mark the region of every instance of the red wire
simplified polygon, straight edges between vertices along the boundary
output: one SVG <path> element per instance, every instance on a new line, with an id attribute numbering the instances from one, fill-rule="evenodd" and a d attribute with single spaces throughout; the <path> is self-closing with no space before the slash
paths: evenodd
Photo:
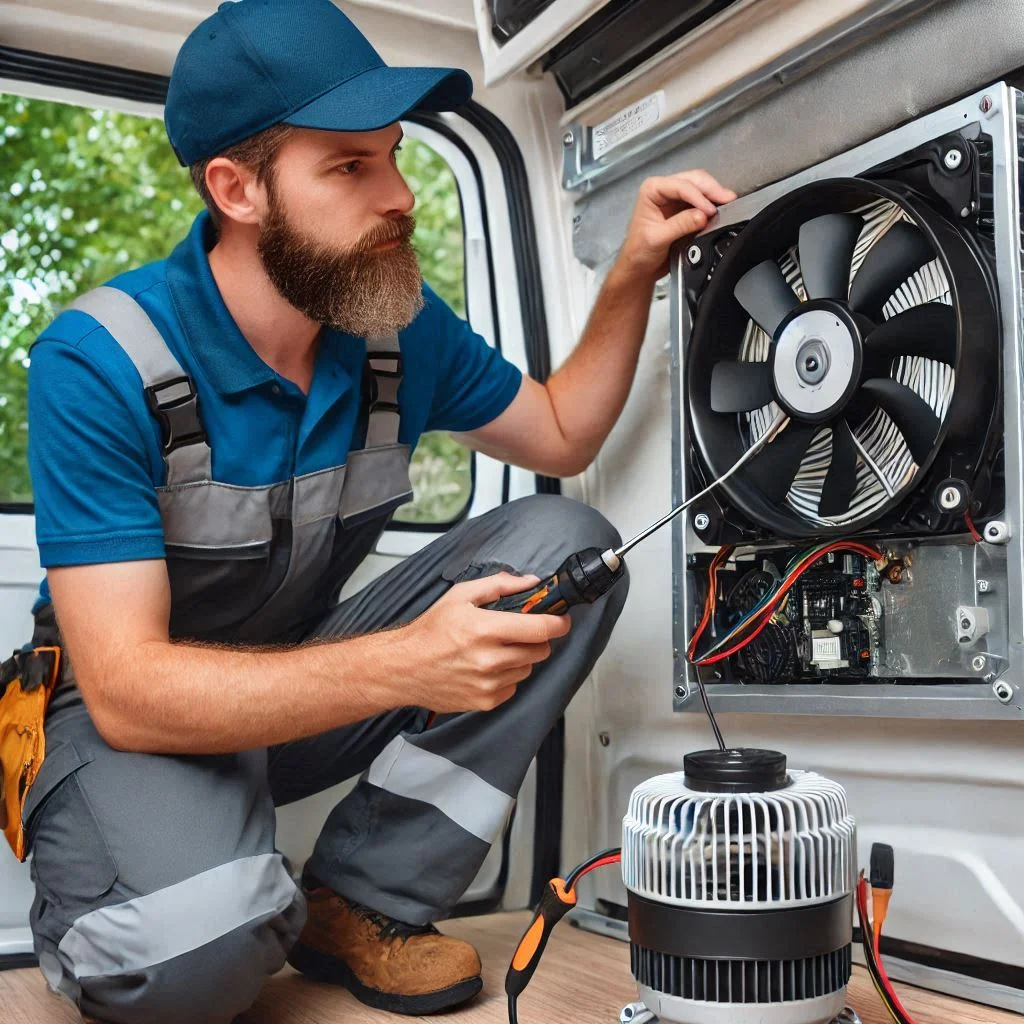
<path id="1" fill-rule="evenodd" d="M 872 944 L 875 961 L 879 976 L 878 980 L 899 1011 L 911 1024 L 915 1024 L 914 1020 L 903 1006 L 893 987 L 885 969 L 880 956 L 879 947 L 880 934 L 874 935 Z M 859 880 L 857 888 L 857 898 L 862 926 L 874 929 L 868 918 L 867 899 L 867 879 L 862 875 Z"/>
<path id="2" fill-rule="evenodd" d="M 716 575 L 718 569 L 732 551 L 732 547 L 722 547 L 715 555 L 709 567 L 709 590 L 702 618 L 688 646 L 688 656 L 691 661 L 697 644 L 713 614 L 716 606 L 717 592 Z"/>
<path id="3" fill-rule="evenodd" d="M 875 934 L 873 942 L 876 964 L 882 981 L 897 1008 L 909 1021 L 913 1021 L 913 1019 L 903 1006 L 893 987 L 881 958 L 880 949 L 880 933 Z"/>
<path id="4" fill-rule="evenodd" d="M 966 524 L 975 542 L 980 543 L 983 539 L 979 531 L 977 530 L 969 511 L 965 511 L 964 516 Z"/>
<path id="5" fill-rule="evenodd" d="M 758 619 L 762 620 L 755 631 L 732 647 L 710 658 L 702 659 L 696 663 L 701 666 L 714 664 L 730 656 L 753 641 L 767 626 L 783 598 L 793 586 L 801 574 L 812 564 L 834 550 L 851 550 L 874 560 L 882 557 L 881 553 L 855 542 L 837 542 L 805 557 L 799 565 L 793 569 L 775 597 L 745 628 L 749 628 Z"/>
<path id="6" fill-rule="evenodd" d="M 621 862 L 621 853 L 610 855 L 595 862 L 582 869 L 573 882 L 573 890 L 585 875 L 600 867 Z"/>

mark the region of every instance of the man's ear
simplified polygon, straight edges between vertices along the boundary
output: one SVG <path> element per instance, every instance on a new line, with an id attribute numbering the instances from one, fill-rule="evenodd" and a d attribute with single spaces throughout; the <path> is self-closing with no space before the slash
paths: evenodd
<path id="1" fill-rule="evenodd" d="M 258 224 L 265 211 L 265 188 L 257 182 L 255 173 L 246 167 L 225 157 L 214 157 L 206 168 L 205 180 L 208 191 L 224 217 L 245 224 Z"/>

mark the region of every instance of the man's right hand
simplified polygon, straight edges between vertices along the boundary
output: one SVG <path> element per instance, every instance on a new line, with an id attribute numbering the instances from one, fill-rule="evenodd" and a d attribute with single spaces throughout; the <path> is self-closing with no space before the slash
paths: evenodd
<path id="1" fill-rule="evenodd" d="M 534 665 L 546 659 L 551 653 L 550 641 L 566 635 L 571 629 L 570 617 L 489 610 L 482 607 L 508 595 L 519 593 L 536 585 L 539 577 L 499 574 L 454 585 L 436 604 L 407 626 L 387 635 L 393 640 L 397 631 L 420 653 L 415 681 L 410 680 L 410 703 L 441 713 L 492 710 L 514 696 L 517 686 L 530 675 Z"/>

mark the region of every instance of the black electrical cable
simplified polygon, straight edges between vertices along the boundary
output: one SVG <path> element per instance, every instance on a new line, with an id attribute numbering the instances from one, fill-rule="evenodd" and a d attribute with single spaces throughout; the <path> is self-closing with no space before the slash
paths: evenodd
<path id="1" fill-rule="evenodd" d="M 565 883 L 566 890 L 571 891 L 578 880 L 601 862 L 606 861 L 611 863 L 613 859 L 621 854 L 621 848 L 609 848 L 589 858 L 573 869 L 567 877 Z"/>
<path id="2" fill-rule="evenodd" d="M 858 884 L 856 902 L 865 964 L 874 986 L 887 1011 L 895 1024 L 916 1024 L 909 1017 L 905 1015 L 895 1003 L 883 978 L 876 960 L 872 940 L 872 930 L 868 919 L 866 903 L 866 890 L 863 884 Z"/>
<path id="3" fill-rule="evenodd" d="M 621 858 L 621 848 L 609 848 L 585 860 L 570 872 L 564 883 L 560 878 L 551 880 L 536 909 L 533 919 L 517 947 L 505 979 L 505 988 L 508 998 L 508 1024 L 518 1024 L 517 1004 L 518 997 L 526 988 L 542 956 L 549 936 L 557 923 L 576 903 L 575 885 L 584 875 L 600 867 L 619 862 Z"/>
<path id="4" fill-rule="evenodd" d="M 719 727 L 702 679 L 698 669 L 696 680 L 702 703 L 715 737 L 719 750 L 724 751 L 727 749 L 722 733 Z"/>

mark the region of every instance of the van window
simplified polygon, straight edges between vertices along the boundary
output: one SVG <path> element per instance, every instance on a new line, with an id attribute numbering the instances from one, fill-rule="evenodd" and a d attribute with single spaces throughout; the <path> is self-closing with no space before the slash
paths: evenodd
<path id="1" fill-rule="evenodd" d="M 27 463 L 27 369 L 32 341 L 73 297 L 135 266 L 165 257 L 203 207 L 186 171 L 178 165 L 159 119 L 12 95 L 0 95 L 0 291 L 6 299 L 0 308 L 0 505 L 30 512 L 32 496 Z M 424 142 L 406 138 L 398 161 L 417 199 L 417 249 L 426 281 L 462 316 L 465 312 L 462 218 L 456 182 L 446 163 Z M 467 505 L 472 491 L 471 454 L 445 434 L 424 435 L 410 467 L 416 499 L 395 517 L 405 523 L 445 524 L 457 518 Z"/>

